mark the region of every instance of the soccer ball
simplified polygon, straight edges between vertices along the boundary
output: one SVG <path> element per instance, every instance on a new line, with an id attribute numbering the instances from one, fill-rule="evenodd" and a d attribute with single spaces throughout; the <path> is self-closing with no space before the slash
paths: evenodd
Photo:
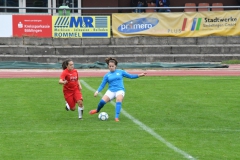
<path id="1" fill-rule="evenodd" d="M 105 121 L 106 120 L 109 118 L 108 114 L 105 112 L 101 112 L 98 116 L 99 120 Z"/>

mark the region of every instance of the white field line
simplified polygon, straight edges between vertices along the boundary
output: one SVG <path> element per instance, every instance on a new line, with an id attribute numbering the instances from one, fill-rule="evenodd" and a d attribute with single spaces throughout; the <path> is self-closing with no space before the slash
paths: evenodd
<path id="1" fill-rule="evenodd" d="M 169 147 L 169 148 L 182 155 L 187 159 L 193 160 L 197 160 L 196 159 L 187 153 L 180 149 L 176 147 L 166 140 L 161 136 L 155 132 L 149 127 L 144 124 L 132 116 L 123 109 L 121 109 L 122 114 L 131 120 L 136 124 L 139 126 L 148 133 L 150 134 L 157 139 Z M 91 91 L 95 92 L 96 90 L 94 89 L 90 86 L 83 80 L 80 80 L 83 85 Z M 115 103 L 111 101 L 110 103 L 115 107 Z M 102 96 L 101 92 L 100 94 L 99 92 L 99 96 Z"/>
<path id="2" fill-rule="evenodd" d="M 115 128 L 108 128 L 107 130 L 105 129 L 100 128 L 96 128 L 94 129 L 90 129 L 92 130 L 87 129 L 83 129 L 65 130 L 32 130 L 25 130 L 7 131 L 0 131 L 0 134 L 17 134 L 34 133 L 40 133 L 38 134 L 47 133 L 74 133 L 94 131 L 118 131 L 121 129 Z M 210 132 L 214 131 L 219 132 L 240 132 L 240 130 L 222 129 L 187 129 L 187 128 L 183 130 L 195 131 L 202 131 L 206 132 L 206 131 Z M 172 129 L 166 128 L 168 129 L 161 128 L 161 130 L 170 130 L 170 131 L 177 130 L 182 130 L 184 129 L 182 128 L 170 128 Z M 140 129 L 136 129 L 130 128 L 132 129 L 128 129 L 125 131 L 134 131 L 138 132 L 139 130 Z M 152 128 L 155 130 L 160 130 L 159 128 Z M 71 119 L 75 119 L 77 118 L 73 118 Z"/>

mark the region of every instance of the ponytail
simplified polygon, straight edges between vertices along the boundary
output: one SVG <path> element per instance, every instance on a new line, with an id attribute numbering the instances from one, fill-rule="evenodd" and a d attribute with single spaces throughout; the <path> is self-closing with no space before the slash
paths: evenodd
<path id="1" fill-rule="evenodd" d="M 73 61 L 69 59 L 68 59 L 64 61 L 63 61 L 62 65 L 62 69 L 65 70 L 67 67 L 70 61 Z"/>
<path id="2" fill-rule="evenodd" d="M 109 57 L 105 59 L 105 62 L 109 65 L 110 62 L 114 63 L 117 67 L 118 62 L 117 59 L 110 57 Z"/>

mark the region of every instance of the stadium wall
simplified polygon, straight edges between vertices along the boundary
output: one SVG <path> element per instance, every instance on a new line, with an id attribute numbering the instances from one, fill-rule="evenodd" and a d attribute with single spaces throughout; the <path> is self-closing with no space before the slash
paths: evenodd
<path id="1" fill-rule="evenodd" d="M 240 36 L 226 36 L 228 37 L 216 36 L 187 38 L 175 37 L 153 37 L 141 36 L 143 37 L 119 38 L 100 38 L 96 39 L 88 38 L 79 39 L 63 38 L 44 38 L 24 37 L 20 38 L 14 37 L 8 37 L 0 38 L 0 61 L 21 61 L 28 62 L 51 63 L 59 63 L 68 58 L 74 59 L 75 63 L 93 63 L 97 61 L 103 62 L 105 58 L 110 56 L 118 58 L 122 62 L 139 62 L 143 63 L 150 62 L 220 62 L 225 60 L 240 59 Z"/>

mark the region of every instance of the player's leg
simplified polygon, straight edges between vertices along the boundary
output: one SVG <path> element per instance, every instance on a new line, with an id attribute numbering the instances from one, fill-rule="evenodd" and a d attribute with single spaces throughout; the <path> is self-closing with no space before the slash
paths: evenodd
<path id="1" fill-rule="evenodd" d="M 76 101 L 78 105 L 78 118 L 81 119 L 82 119 L 84 107 L 83 104 L 83 98 L 81 92 L 77 89 L 74 93 L 74 98 Z"/>
<path id="2" fill-rule="evenodd" d="M 68 103 L 67 102 L 68 101 L 64 101 L 66 102 L 66 108 L 65 107 L 66 111 L 69 111 L 70 109 L 70 107 Z"/>
<path id="3" fill-rule="evenodd" d="M 63 92 L 66 104 L 65 107 L 65 108 L 68 112 L 70 109 L 70 107 L 67 101 L 67 98 L 72 95 L 68 94 L 68 92 L 64 91 L 66 92 Z"/>
<path id="4" fill-rule="evenodd" d="M 67 111 L 72 110 L 72 111 L 75 110 L 75 103 L 73 95 L 73 92 L 65 91 L 64 92 L 64 96 L 66 103 L 66 109 Z"/>
<path id="5" fill-rule="evenodd" d="M 104 106 L 104 105 L 112 99 L 114 98 L 114 92 L 112 92 L 108 90 L 102 98 L 98 104 L 97 109 L 92 110 L 88 113 L 93 114 L 100 112 L 100 111 Z"/>
<path id="6" fill-rule="evenodd" d="M 119 117 L 122 106 L 122 102 L 125 94 L 125 92 L 121 90 L 121 91 L 116 92 L 116 100 L 115 115 L 115 121 L 119 121 Z"/>
<path id="7" fill-rule="evenodd" d="M 84 107 L 83 105 L 83 101 L 82 100 L 78 100 L 80 101 L 77 101 L 78 105 L 78 113 L 79 117 L 77 118 L 82 119 Z"/>
<path id="8" fill-rule="evenodd" d="M 75 105 L 76 103 L 73 97 L 74 96 L 69 96 L 65 98 L 66 102 L 66 105 L 69 106 L 70 110 L 73 111 L 75 110 Z"/>

